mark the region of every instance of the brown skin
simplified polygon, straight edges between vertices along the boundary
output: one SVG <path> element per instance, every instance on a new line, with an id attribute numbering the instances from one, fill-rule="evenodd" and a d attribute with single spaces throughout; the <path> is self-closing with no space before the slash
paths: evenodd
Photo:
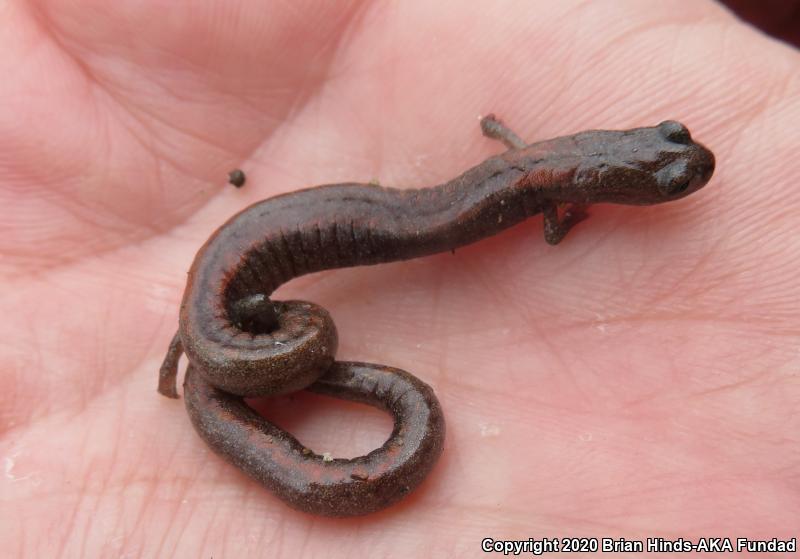
<path id="1" fill-rule="evenodd" d="M 309 385 L 329 368 L 336 350 L 336 332 L 328 313 L 304 309 L 288 309 L 275 313 L 268 298 L 280 285 L 296 277 L 321 270 L 410 259 L 459 248 L 495 234 L 544 211 L 546 241 L 556 245 L 575 222 L 558 220 L 557 209 L 561 204 L 575 204 L 581 209 L 588 204 L 606 202 L 636 205 L 650 205 L 680 199 L 698 190 L 709 180 L 714 168 L 713 153 L 692 140 L 687 129 L 678 122 L 667 121 L 657 126 L 624 131 L 591 131 L 535 143 L 494 156 L 444 184 L 422 190 L 405 190 L 351 183 L 310 188 L 259 202 L 240 212 L 217 230 L 197 253 L 189 274 L 180 313 L 182 349 L 207 380 L 220 389 L 243 396 L 262 396 L 293 392 Z M 176 354 L 171 351 L 162 368 L 159 391 L 175 398 Z M 491 116 L 494 137 L 519 138 Z M 271 336 L 253 337 L 275 331 Z"/>
<path id="2" fill-rule="evenodd" d="M 307 389 L 313 392 L 371 405 L 389 412 L 394 417 L 394 428 L 388 440 L 379 448 L 364 456 L 352 459 L 330 458 L 315 453 L 284 430 L 255 413 L 241 398 L 213 387 L 190 365 L 187 371 L 184 389 L 187 410 L 196 430 L 212 449 L 262 484 L 291 506 L 308 513 L 336 517 L 362 515 L 378 511 L 398 501 L 416 488 L 432 469 L 442 452 L 445 433 L 445 425 L 441 407 L 431 388 L 409 373 L 389 367 L 363 363 L 335 362 L 324 376 Z"/>
<path id="3" fill-rule="evenodd" d="M 13 557 L 297 557 L 446 556 L 481 557 L 480 538 L 546 536 L 698 537 L 720 534 L 786 537 L 797 535 L 800 385 L 797 381 L 797 318 L 800 314 L 800 199 L 796 125 L 800 117 L 800 56 L 729 15 L 714 2 L 582 1 L 340 3 L 336 2 L 198 2 L 186 3 L 143 2 L 86 0 L 81 2 L 10 2 L 0 11 L 3 76 L 0 109 L 0 316 L 0 456 L 0 541 Z M 684 201 L 649 207 L 601 205 L 556 248 L 542 242 L 540 216 L 465 249 L 407 262 L 324 272 L 296 279 L 275 292 L 276 299 L 308 299 L 329 309 L 342 335 L 336 358 L 392 364 L 410 371 L 435 388 L 448 420 L 446 448 L 438 465 L 413 495 L 379 514 L 333 520 L 296 512 L 209 449 L 191 428 L 183 405 L 153 394 L 153 374 L 176 327 L 186 275 L 197 249 L 225 219 L 253 202 L 323 182 L 372 181 L 404 188 L 438 184 L 502 150 L 476 132 L 479 115 L 498 110 L 528 142 L 594 128 L 623 129 L 677 117 L 714 150 L 718 164 L 710 185 Z M 381 445 L 392 431 L 391 418 L 378 409 L 304 392 L 247 403 L 312 448 L 339 457 L 359 456 Z M 249 182 L 239 191 L 224 181 L 235 166 L 246 170 Z"/>
<path id="4" fill-rule="evenodd" d="M 210 446 L 300 511 L 331 516 L 353 516 L 374 512 L 392 504 L 416 487 L 433 467 L 443 448 L 444 424 L 434 392 L 408 373 L 379 365 L 332 364 L 339 339 L 329 313 L 316 305 L 299 301 L 271 303 L 268 296 L 283 283 L 301 275 L 327 269 L 404 260 L 456 249 L 490 236 L 544 211 L 546 240 L 554 245 L 561 241 L 588 204 L 602 202 L 648 205 L 678 200 L 702 188 L 714 172 L 714 155 L 693 140 L 684 125 L 668 120 L 657 126 L 624 131 L 589 131 L 528 145 L 492 115 L 482 119 L 483 134 L 503 141 L 511 149 L 438 186 L 410 191 L 354 183 L 316 187 L 265 200 L 245 209 L 219 228 L 198 252 L 189 274 L 181 310 L 180 330 L 171 343 L 160 372 L 159 393 L 176 398 L 175 380 L 181 349 L 191 362 L 185 385 L 186 405 L 195 428 Z M 240 398 L 290 393 L 307 387 L 322 377 L 326 394 L 380 405 L 395 415 L 394 436 L 370 456 L 329 462 L 303 448 L 292 436 L 252 412 Z M 559 221 L 556 207 L 567 202 L 582 208 Z M 405 394 L 403 408 L 395 408 L 395 393 Z M 388 378 L 376 386 L 371 377 Z M 357 370 L 363 380 L 352 380 Z M 354 371 L 343 377 L 343 368 Z"/>

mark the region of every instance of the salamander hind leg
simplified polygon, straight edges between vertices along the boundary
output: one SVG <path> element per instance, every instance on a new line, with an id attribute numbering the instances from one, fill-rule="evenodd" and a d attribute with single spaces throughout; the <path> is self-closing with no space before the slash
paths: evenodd
<path id="1" fill-rule="evenodd" d="M 271 332 L 278 328 L 279 324 L 278 318 L 272 301 L 265 294 L 254 294 L 242 298 L 232 304 L 230 309 L 231 315 L 231 319 L 235 326 L 242 330 L 255 334 L 266 334 Z"/>
<path id="2" fill-rule="evenodd" d="M 483 134 L 487 137 L 499 140 L 510 149 L 521 149 L 527 146 L 526 142 L 522 139 L 493 114 L 489 114 L 481 119 L 480 123 Z"/>
<path id="3" fill-rule="evenodd" d="M 160 369 L 158 392 L 166 397 L 178 399 L 176 384 L 177 370 L 180 357 L 183 353 L 183 347 L 179 332 L 176 332 L 171 341 L 166 355 Z"/>

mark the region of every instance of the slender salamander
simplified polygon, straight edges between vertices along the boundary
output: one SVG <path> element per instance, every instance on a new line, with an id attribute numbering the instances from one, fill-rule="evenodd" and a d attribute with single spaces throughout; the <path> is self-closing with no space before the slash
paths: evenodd
<path id="1" fill-rule="evenodd" d="M 198 251 L 190 271 L 180 310 L 179 326 L 160 371 L 159 393 L 176 399 L 177 362 L 184 351 L 189 361 L 184 383 L 185 406 L 197 431 L 212 449 L 260 482 L 293 507 L 311 513 L 330 516 L 352 516 L 377 511 L 397 501 L 423 481 L 442 452 L 445 428 L 441 407 L 431 388 L 405 371 L 374 364 L 334 361 L 338 334 L 329 313 L 319 306 L 301 301 L 272 301 L 268 298 L 278 286 L 301 275 L 322 270 L 403 260 L 452 250 L 500 232 L 538 213 L 543 213 L 545 240 L 556 245 L 574 225 L 586 217 L 585 206 L 594 203 L 649 205 L 683 198 L 705 185 L 714 171 L 714 156 L 707 148 L 693 141 L 686 127 L 675 121 L 624 131 L 593 130 L 528 145 L 491 114 L 480 122 L 485 135 L 500 140 L 510 149 L 490 158 L 448 182 L 430 188 L 403 190 L 356 183 L 325 185 L 277 196 L 250 206 L 221 226 Z M 386 409 L 394 416 L 395 428 L 383 447 L 355 459 L 334 459 L 316 454 L 290 435 L 252 411 L 242 398 L 289 393 L 305 389 Z"/>

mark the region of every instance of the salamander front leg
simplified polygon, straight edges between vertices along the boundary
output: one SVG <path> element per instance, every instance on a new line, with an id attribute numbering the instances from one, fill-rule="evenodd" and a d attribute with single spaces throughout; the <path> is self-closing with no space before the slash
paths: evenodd
<path id="1" fill-rule="evenodd" d="M 549 244 L 554 245 L 558 244 L 575 225 L 588 217 L 586 210 L 587 206 L 580 204 L 568 204 L 561 218 L 559 218 L 559 205 L 555 203 L 550 203 L 543 208 L 544 222 L 544 235 L 545 239 Z"/>
<path id="2" fill-rule="evenodd" d="M 493 114 L 489 114 L 481 119 L 480 123 L 483 134 L 487 137 L 499 140 L 510 149 L 521 149 L 527 146 L 526 142 L 511 130 L 500 120 Z"/>

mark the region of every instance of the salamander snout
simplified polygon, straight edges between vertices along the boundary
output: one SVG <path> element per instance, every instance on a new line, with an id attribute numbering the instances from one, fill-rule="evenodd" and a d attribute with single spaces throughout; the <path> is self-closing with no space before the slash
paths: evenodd
<path id="1" fill-rule="evenodd" d="M 714 167 L 704 163 L 694 164 L 682 159 L 679 159 L 655 173 L 656 182 L 658 189 L 664 197 L 671 199 L 685 195 L 695 191 L 705 184 L 710 177 Z"/>
<path id="2" fill-rule="evenodd" d="M 569 184 L 558 188 L 548 188 L 545 194 L 549 200 L 561 202 L 600 203 L 612 203 L 634 205 L 650 205 L 680 199 L 702 188 L 710 179 L 715 167 L 714 154 L 703 145 L 693 140 L 687 127 L 675 120 L 668 120 L 654 126 L 617 131 L 597 130 L 580 133 L 547 145 L 548 149 L 568 151 L 574 157 L 555 157 L 554 168 L 569 176 Z M 539 157 L 544 148 L 533 145 L 525 155 L 530 158 Z M 556 176 L 551 172 L 548 177 Z"/>
<path id="3" fill-rule="evenodd" d="M 662 131 L 670 141 L 676 141 L 672 138 L 679 138 L 683 144 L 683 137 L 689 138 L 685 143 L 686 147 L 681 150 L 681 155 L 654 173 L 657 188 L 666 199 L 676 199 L 692 193 L 705 185 L 712 176 L 715 166 L 715 161 L 713 153 L 702 145 L 691 141 L 688 130 L 677 122 L 669 121 L 658 126 L 666 128 L 666 132 Z"/>

